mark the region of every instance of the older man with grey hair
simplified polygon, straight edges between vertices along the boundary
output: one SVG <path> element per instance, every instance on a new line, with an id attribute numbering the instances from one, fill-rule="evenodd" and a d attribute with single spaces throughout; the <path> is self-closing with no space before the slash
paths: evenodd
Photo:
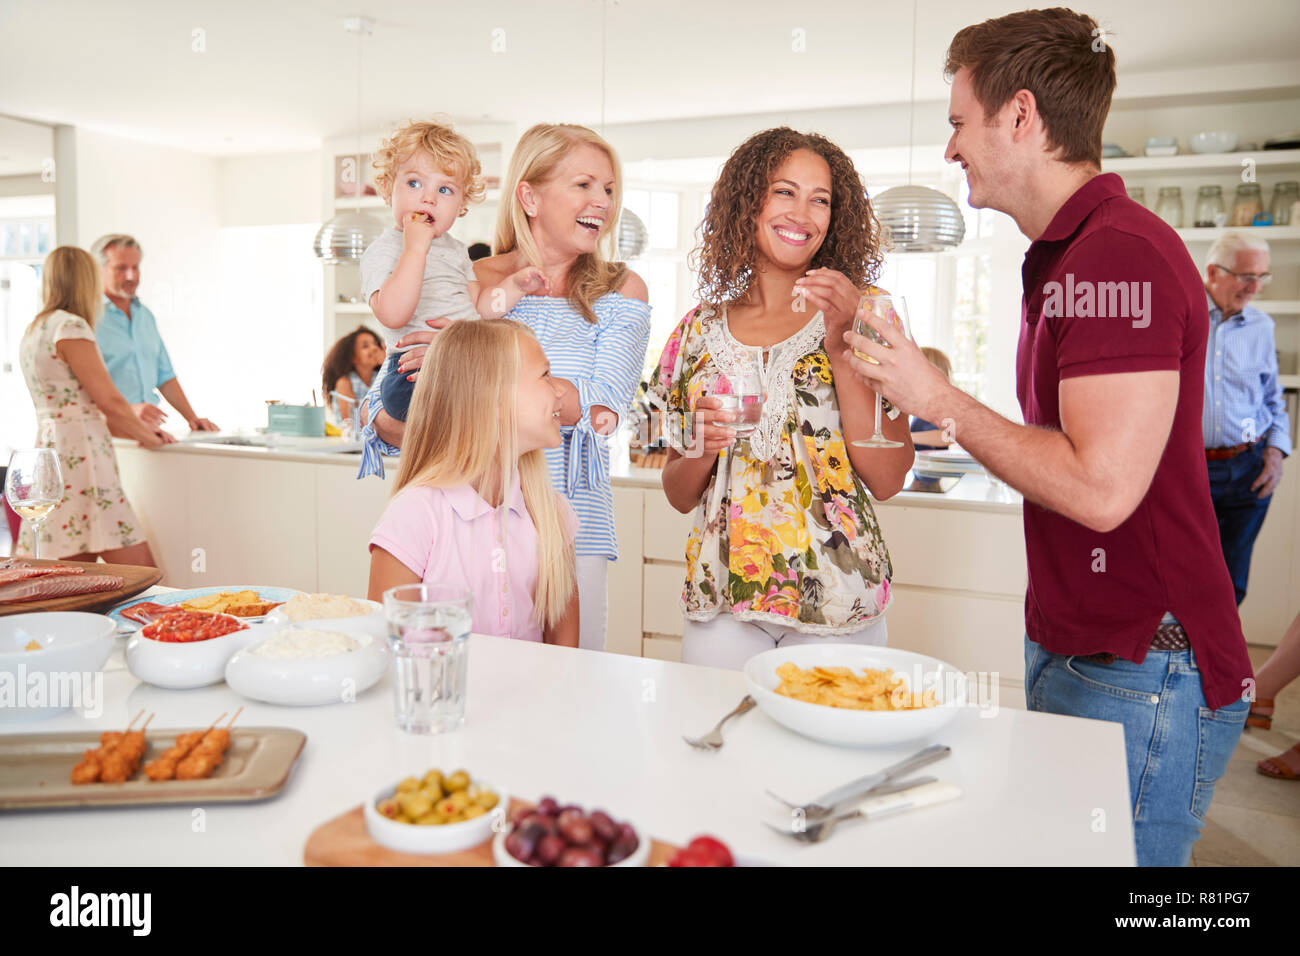
<path id="1" fill-rule="evenodd" d="M 96 326 L 96 338 L 112 380 L 142 420 L 153 428 L 159 428 L 167 416 L 158 405 L 158 391 L 181 414 L 192 431 L 217 431 L 217 425 L 196 415 L 175 374 L 152 312 L 136 297 L 143 249 L 131 235 L 110 233 L 97 239 L 91 250 L 101 263 L 101 277 L 105 295 L 104 314 Z"/>
<path id="2" fill-rule="evenodd" d="M 1290 422 L 1282 392 L 1275 349 L 1274 320 L 1249 302 L 1271 280 L 1268 242 L 1229 232 L 1212 245 L 1206 258 L 1205 283 L 1210 322 L 1206 356 L 1202 426 L 1213 502 L 1218 521 L 1221 543 L 1239 606 L 1245 597 L 1252 549 L 1282 474 L 1282 459 L 1291 453 Z"/>

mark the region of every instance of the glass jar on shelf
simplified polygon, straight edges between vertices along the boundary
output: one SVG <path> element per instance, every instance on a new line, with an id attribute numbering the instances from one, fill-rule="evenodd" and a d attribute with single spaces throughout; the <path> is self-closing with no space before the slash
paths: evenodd
<path id="1" fill-rule="evenodd" d="M 1156 215 L 1167 223 L 1171 228 L 1178 229 L 1183 228 L 1183 201 L 1180 187 L 1160 187 L 1156 207 L 1154 211 Z"/>
<path id="2" fill-rule="evenodd" d="M 1291 225 L 1293 221 L 1292 210 L 1294 206 L 1300 199 L 1300 183 L 1293 181 L 1278 182 L 1274 187 L 1269 209 L 1273 225 L 1282 226 Z"/>
<path id="3" fill-rule="evenodd" d="M 1146 208 L 1146 201 L 1143 187 L 1134 187 L 1127 190 L 1128 198 Z"/>
<path id="4" fill-rule="evenodd" d="M 1195 227 L 1202 228 L 1222 227 L 1226 220 L 1226 216 L 1221 187 L 1216 184 L 1199 187 L 1196 205 L 1193 218 Z"/>
<path id="5" fill-rule="evenodd" d="M 1232 227 L 1242 227 L 1251 226 L 1256 216 L 1263 211 L 1261 191 L 1258 183 L 1242 183 L 1237 186 L 1231 221 Z"/>

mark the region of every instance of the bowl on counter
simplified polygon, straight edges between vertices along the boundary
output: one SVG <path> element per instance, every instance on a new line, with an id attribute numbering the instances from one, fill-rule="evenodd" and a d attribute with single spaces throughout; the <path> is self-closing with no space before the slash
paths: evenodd
<path id="1" fill-rule="evenodd" d="M 100 671 L 113 650 L 117 624 L 105 615 L 80 612 L 31 612 L 0 618 L 0 675 L 7 675 L 15 694 L 15 699 L 0 706 L 0 723 L 45 719 L 66 711 L 73 703 L 92 704 L 96 702 L 79 693 L 88 676 Z M 44 680 L 43 702 L 37 706 L 30 706 L 33 677 Z M 25 648 L 33 641 L 41 648 L 29 650 Z"/>
<path id="2" fill-rule="evenodd" d="M 821 643 L 766 650 L 746 661 L 744 675 L 749 692 L 762 712 L 791 730 L 815 740 L 841 746 L 888 746 L 932 735 L 948 724 L 968 701 L 966 675 L 948 663 L 918 653 L 870 645 Z M 891 669 L 905 678 L 910 691 L 935 690 L 937 706 L 912 709 L 879 711 L 846 709 L 807 702 L 775 693 L 780 681 L 776 669 L 788 661 L 803 669 L 818 667 L 848 667 L 855 671 Z"/>
<path id="3" fill-rule="evenodd" d="M 1236 148 L 1238 141 L 1238 134 L 1228 131 L 1209 131 L 1205 132 L 1199 132 L 1189 137 L 1188 144 L 1191 151 L 1197 154 L 1212 154 L 1233 152 Z"/>
<path id="4" fill-rule="evenodd" d="M 652 842 L 642 829 L 632 824 L 632 828 L 637 838 L 637 847 L 630 855 L 616 863 L 606 864 L 606 868 L 618 868 L 643 867 L 647 865 L 651 854 Z M 531 863 L 526 863 L 514 857 L 506 848 L 506 840 L 513 828 L 509 827 L 496 833 L 492 843 L 492 852 L 494 864 L 499 867 L 518 867 L 541 868 Z"/>
<path id="5" fill-rule="evenodd" d="M 499 796 L 496 808 L 470 820 L 436 825 L 423 825 L 395 821 L 379 812 L 378 804 L 395 796 L 397 786 L 389 785 L 364 804 L 363 813 L 368 833 L 376 843 L 395 851 L 416 854 L 430 854 L 449 853 L 478 846 L 491 839 L 496 821 L 502 820 L 510 799 L 503 791 L 486 784 L 479 784 L 494 791 Z"/>
<path id="6" fill-rule="evenodd" d="M 387 644 L 383 638 L 359 629 L 349 632 L 336 628 L 321 627 L 325 622 L 304 622 L 307 626 L 292 628 L 269 622 L 256 626 L 257 635 L 231 656 L 224 668 L 224 679 L 233 691 L 249 699 L 286 706 L 316 706 L 350 701 L 379 681 L 387 671 L 389 659 Z M 259 645 L 276 634 L 288 630 L 328 631 L 348 637 L 360 645 L 353 650 L 317 657 L 295 658 L 267 657 L 257 652 Z"/>
<path id="7" fill-rule="evenodd" d="M 386 639 L 387 635 L 386 621 L 383 605 L 379 602 L 360 599 L 352 599 L 367 607 L 367 613 L 355 616 L 296 620 L 290 619 L 281 606 L 274 609 L 266 616 L 266 623 L 282 626 L 291 626 L 328 631 L 338 631 L 346 633 L 367 633 L 380 640 Z"/>
<path id="8" fill-rule="evenodd" d="M 143 630 L 134 634 L 127 643 L 126 658 L 129 671 L 141 681 L 166 689 L 190 689 L 223 682 L 227 663 L 234 654 L 249 643 L 258 639 L 259 629 L 265 625 L 253 624 L 228 634 L 206 640 L 180 643 L 159 641 L 144 636 Z"/>

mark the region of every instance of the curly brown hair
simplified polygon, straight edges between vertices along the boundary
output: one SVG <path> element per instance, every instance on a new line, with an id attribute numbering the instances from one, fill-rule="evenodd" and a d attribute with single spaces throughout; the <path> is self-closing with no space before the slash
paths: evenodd
<path id="1" fill-rule="evenodd" d="M 883 261 L 880 226 L 872 208 L 864 182 L 845 151 L 821 135 L 780 127 L 758 132 L 736 148 L 725 163 L 711 194 L 708 208 L 700 229 L 700 243 L 692 253 L 691 267 L 697 271 L 699 283 L 697 293 L 701 303 L 714 306 L 737 302 L 746 295 L 757 255 L 755 222 L 765 203 L 771 181 L 780 165 L 795 151 L 804 148 L 824 158 L 831 172 L 831 217 L 826 237 L 811 261 L 811 267 L 839 270 L 858 288 L 864 288 L 877 278 Z"/>

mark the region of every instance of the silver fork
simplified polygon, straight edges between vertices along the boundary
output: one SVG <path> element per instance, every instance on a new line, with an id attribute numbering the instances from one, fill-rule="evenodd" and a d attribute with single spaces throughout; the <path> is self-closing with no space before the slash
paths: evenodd
<path id="1" fill-rule="evenodd" d="M 683 740 L 694 748 L 703 750 L 714 751 L 722 747 L 724 742 L 721 732 L 723 725 L 732 718 L 747 712 L 755 706 L 755 702 L 751 695 L 746 695 L 738 706 L 720 720 L 711 731 L 700 737 L 691 737 L 683 735 Z"/>

